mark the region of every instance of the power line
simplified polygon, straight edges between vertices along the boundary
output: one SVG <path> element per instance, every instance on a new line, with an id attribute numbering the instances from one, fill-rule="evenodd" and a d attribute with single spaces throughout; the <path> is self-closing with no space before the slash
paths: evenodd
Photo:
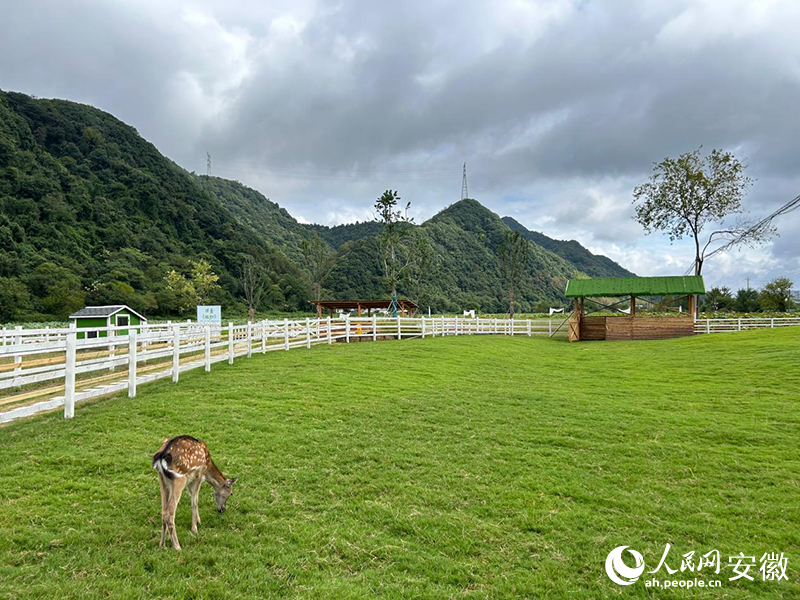
<path id="1" fill-rule="evenodd" d="M 765 232 L 772 225 L 772 221 L 778 217 L 788 214 L 800 208 L 800 196 L 797 196 L 766 217 L 749 227 L 736 234 L 727 242 L 703 257 L 704 262 L 715 255 L 730 249 L 744 242 L 748 237 Z M 685 273 L 687 275 L 693 271 L 695 267 L 694 260 Z"/>

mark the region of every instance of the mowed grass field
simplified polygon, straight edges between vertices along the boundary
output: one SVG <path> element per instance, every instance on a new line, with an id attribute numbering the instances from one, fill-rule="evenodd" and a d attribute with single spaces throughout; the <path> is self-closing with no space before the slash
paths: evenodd
<path id="1" fill-rule="evenodd" d="M 135 400 L 122 395 L 78 406 L 72 422 L 55 413 L 0 428 L 0 597 L 325 597 L 330 598 L 387 597 L 799 597 L 800 588 L 800 327 L 652 342 L 580 343 L 521 337 L 466 337 L 326 346 L 273 353 L 185 374 L 178 385 L 165 381 L 141 387 Z M 240 477 L 225 514 L 215 512 L 210 486 L 202 487 L 200 533 L 191 535 L 189 498 L 184 494 L 176 519 L 183 552 L 158 548 L 161 498 L 150 458 L 167 436 L 190 434 L 205 440 L 225 475 Z M 719 577 L 703 570 L 702 579 L 723 579 L 721 589 L 668 590 L 646 589 L 643 579 L 695 579 L 696 573 L 644 575 L 634 586 L 618 587 L 605 575 L 604 562 L 610 550 L 624 544 L 642 552 L 648 572 L 657 566 L 666 543 L 673 545 L 667 563 L 678 569 L 681 553 L 719 550 L 724 562 Z M 750 570 L 755 580 L 728 581 L 727 557 L 742 552 L 760 559 L 764 552 L 785 552 L 789 581 L 762 582 L 758 565 Z"/>

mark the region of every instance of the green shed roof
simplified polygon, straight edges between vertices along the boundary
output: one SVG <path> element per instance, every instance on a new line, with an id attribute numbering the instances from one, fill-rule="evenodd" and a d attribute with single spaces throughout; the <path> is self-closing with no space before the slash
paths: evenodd
<path id="1" fill-rule="evenodd" d="M 583 297 L 644 296 L 706 294 L 702 276 L 665 276 L 663 277 L 633 277 L 578 279 L 569 280 L 566 288 L 565 295 L 570 298 Z"/>

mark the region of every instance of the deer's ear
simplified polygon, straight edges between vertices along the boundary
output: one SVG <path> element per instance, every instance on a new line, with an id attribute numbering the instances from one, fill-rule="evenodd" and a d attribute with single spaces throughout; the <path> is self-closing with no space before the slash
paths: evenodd
<path id="1" fill-rule="evenodd" d="M 226 483 L 227 486 L 230 487 L 238 480 L 238 477 L 234 477 L 234 478 L 228 480 Z"/>

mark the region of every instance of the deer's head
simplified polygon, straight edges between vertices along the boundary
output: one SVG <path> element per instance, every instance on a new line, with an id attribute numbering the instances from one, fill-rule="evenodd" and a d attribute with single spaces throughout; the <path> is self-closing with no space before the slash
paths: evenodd
<path id="1" fill-rule="evenodd" d="M 229 498 L 232 494 L 232 486 L 238 480 L 235 477 L 230 479 L 225 480 L 224 484 L 214 487 L 214 497 L 218 512 L 222 513 L 225 511 L 226 503 Z"/>

